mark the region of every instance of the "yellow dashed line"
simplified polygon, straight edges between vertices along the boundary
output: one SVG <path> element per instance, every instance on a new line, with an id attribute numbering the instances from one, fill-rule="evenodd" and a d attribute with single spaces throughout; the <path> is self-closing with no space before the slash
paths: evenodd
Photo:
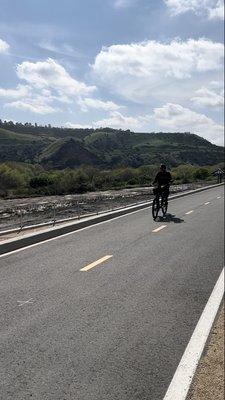
<path id="1" fill-rule="evenodd" d="M 84 272 L 88 271 L 93 268 L 101 264 L 114 256 L 110 255 L 107 255 L 103 257 L 94 262 L 93 262 L 90 264 L 80 269 L 80 271 L 84 271 Z"/>

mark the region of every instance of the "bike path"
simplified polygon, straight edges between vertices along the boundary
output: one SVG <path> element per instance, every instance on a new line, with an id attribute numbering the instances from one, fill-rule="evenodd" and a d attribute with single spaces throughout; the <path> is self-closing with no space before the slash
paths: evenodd
<path id="1" fill-rule="evenodd" d="M 222 268 L 223 258 L 222 244 L 223 232 L 223 187 L 171 201 L 169 211 L 176 216 L 163 223 L 167 227 L 157 233 L 151 232 L 162 223 L 153 221 L 148 209 L 37 246 L 0 259 L 1 316 L 2 392 L 5 399 L 41 399 L 146 399 L 162 399 L 186 345 Z M 110 260 L 87 272 L 81 272 L 80 268 L 108 254 L 113 256 Z M 30 301 L 20 306 L 19 301 Z M 194 213 L 186 215 L 191 209 Z"/>

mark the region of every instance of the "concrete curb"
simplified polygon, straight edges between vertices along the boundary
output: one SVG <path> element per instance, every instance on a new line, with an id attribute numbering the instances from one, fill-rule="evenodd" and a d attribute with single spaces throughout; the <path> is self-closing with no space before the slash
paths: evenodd
<path id="1" fill-rule="evenodd" d="M 76 221 L 59 227 L 55 227 L 50 230 L 48 229 L 41 232 L 23 236 L 22 238 L 18 239 L 17 238 L 9 239 L 0 244 L 0 255 L 5 254 L 43 241 L 75 231 L 93 225 L 125 215 L 148 207 L 152 204 L 152 200 L 148 202 L 146 202 L 121 209 L 108 212 L 95 216 Z M 178 198 L 201 192 L 207 190 L 212 189 L 216 187 L 224 185 L 224 183 L 201 188 L 177 194 L 170 197 L 170 201 L 174 200 Z"/>

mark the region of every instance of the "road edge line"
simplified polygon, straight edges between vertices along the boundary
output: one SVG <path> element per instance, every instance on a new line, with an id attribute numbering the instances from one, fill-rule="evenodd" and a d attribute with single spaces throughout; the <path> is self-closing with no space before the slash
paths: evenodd
<path id="1" fill-rule="evenodd" d="M 201 357 L 214 322 L 223 298 L 224 292 L 224 268 L 223 268 L 204 309 L 181 359 L 170 384 L 164 397 L 163 400 L 185 400 L 187 396 L 194 376 Z"/>

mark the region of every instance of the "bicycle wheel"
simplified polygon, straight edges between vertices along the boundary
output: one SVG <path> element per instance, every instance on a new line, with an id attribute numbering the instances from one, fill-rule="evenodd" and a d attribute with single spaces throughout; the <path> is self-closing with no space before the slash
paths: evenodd
<path id="1" fill-rule="evenodd" d="M 152 215 L 154 220 L 157 218 L 159 210 L 159 204 L 156 198 L 153 200 L 152 209 Z"/>
<path id="2" fill-rule="evenodd" d="M 168 202 L 166 198 L 162 198 L 161 207 L 163 215 L 164 216 L 166 215 L 168 208 Z"/>

